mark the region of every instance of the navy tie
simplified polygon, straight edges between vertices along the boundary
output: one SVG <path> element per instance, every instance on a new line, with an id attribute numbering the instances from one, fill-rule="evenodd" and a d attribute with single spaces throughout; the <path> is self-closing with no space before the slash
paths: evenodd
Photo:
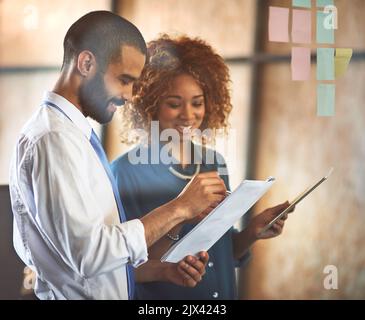
<path id="1" fill-rule="evenodd" d="M 115 199 L 117 204 L 120 219 L 121 223 L 126 221 L 126 217 L 125 213 L 119 194 L 116 182 L 110 168 L 109 163 L 103 148 L 97 136 L 93 129 L 92 131 L 90 141 L 94 149 L 103 165 L 111 183 Z M 134 280 L 133 267 L 128 264 L 126 270 L 127 268 L 128 291 L 130 301 L 134 294 Z"/>
<path id="2" fill-rule="evenodd" d="M 111 183 L 115 199 L 117 204 L 119 216 L 121 222 L 126 222 L 126 217 L 125 212 L 120 198 L 116 182 L 110 168 L 109 163 L 103 148 L 97 136 L 93 129 L 90 138 L 90 142 L 99 158 L 102 163 L 105 170 Z M 134 285 L 135 287 L 134 278 L 133 268 L 131 265 L 127 264 L 126 268 L 127 272 L 128 292 L 129 299 L 132 300 L 134 295 Z M 65 113 L 64 111 L 55 104 L 49 101 L 44 101 L 42 105 L 49 106 L 56 108 L 68 118 L 71 120 Z"/>

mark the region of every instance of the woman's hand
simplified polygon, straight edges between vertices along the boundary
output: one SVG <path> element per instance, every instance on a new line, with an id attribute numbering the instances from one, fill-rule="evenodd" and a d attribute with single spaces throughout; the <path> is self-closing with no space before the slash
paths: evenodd
<path id="1" fill-rule="evenodd" d="M 275 237 L 281 234 L 283 230 L 284 225 L 287 218 L 287 213 L 280 219 L 276 221 L 271 228 L 262 233 L 265 226 L 278 215 L 289 206 L 289 202 L 287 200 L 286 202 L 271 208 L 266 209 L 261 213 L 254 217 L 249 223 L 248 227 L 252 233 L 254 240 L 263 239 L 267 239 Z M 290 211 L 290 212 L 294 211 L 294 208 Z"/>

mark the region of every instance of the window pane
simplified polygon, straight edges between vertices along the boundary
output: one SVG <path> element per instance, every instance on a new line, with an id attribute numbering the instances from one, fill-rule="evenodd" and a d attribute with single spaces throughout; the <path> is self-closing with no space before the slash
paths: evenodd
<path id="1" fill-rule="evenodd" d="M 93 10 L 109 10 L 111 5 L 111 0 L 81 0 L 76 1 L 72 0 L 53 1 L 39 0 L 19 0 L 15 1 L 11 0 L 4 0 L 0 2 L 0 66 L 38 66 L 61 65 L 63 53 L 63 39 L 66 32 L 73 22 L 86 13 Z"/>
<path id="2" fill-rule="evenodd" d="M 253 49 L 253 42 L 256 4 L 256 0 L 230 0 L 228 5 L 227 0 L 202 0 L 198 1 L 194 0 L 128 0 L 121 1 L 120 14 L 135 23 L 145 37 L 147 42 L 157 37 L 159 33 L 169 33 L 186 34 L 190 36 L 200 37 L 207 41 L 222 55 L 226 57 L 249 55 Z"/>

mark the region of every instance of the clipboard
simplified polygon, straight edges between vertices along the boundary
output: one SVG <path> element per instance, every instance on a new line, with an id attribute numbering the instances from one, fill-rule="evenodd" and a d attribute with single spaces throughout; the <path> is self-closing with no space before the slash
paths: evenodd
<path id="1" fill-rule="evenodd" d="M 256 180 L 245 180 L 227 197 L 201 221 L 180 240 L 170 247 L 166 253 L 161 258 L 161 262 L 170 262 L 174 263 L 178 262 L 188 255 L 196 255 L 201 251 L 208 251 L 234 224 L 238 220 L 247 213 L 250 208 L 271 188 L 274 183 L 275 179 L 271 177 L 264 181 Z"/>
<path id="2" fill-rule="evenodd" d="M 272 220 L 268 223 L 260 233 L 261 234 L 263 233 L 272 227 L 275 223 L 277 221 L 283 217 L 286 213 L 289 213 L 292 208 L 301 201 L 325 181 L 327 180 L 332 173 L 334 169 L 332 168 L 331 168 L 326 176 L 323 177 L 313 185 L 312 186 L 308 188 L 300 194 L 292 201 L 288 207 Z"/>

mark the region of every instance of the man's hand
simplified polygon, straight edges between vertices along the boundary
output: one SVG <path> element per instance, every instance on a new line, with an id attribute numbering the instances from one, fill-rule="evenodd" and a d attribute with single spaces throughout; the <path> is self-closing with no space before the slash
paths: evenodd
<path id="1" fill-rule="evenodd" d="M 199 258 L 192 256 L 188 256 L 178 263 L 162 263 L 166 266 L 165 269 L 165 281 L 173 283 L 180 286 L 189 287 L 195 287 L 197 283 L 201 281 L 204 274 L 206 265 L 209 259 L 209 256 L 207 252 L 199 252 Z"/>
<path id="2" fill-rule="evenodd" d="M 199 174 L 194 177 L 179 195 L 175 201 L 178 205 L 186 208 L 187 213 L 186 220 L 192 219 L 204 212 L 205 215 L 218 205 L 225 197 L 226 193 L 226 188 L 223 180 L 221 179 L 216 171 L 208 172 Z"/>
<path id="3" fill-rule="evenodd" d="M 224 182 L 219 176 L 217 172 L 213 171 L 214 172 L 207 172 L 196 175 L 186 186 L 180 194 L 173 200 L 155 209 L 141 218 L 145 231 L 145 235 L 147 246 L 150 247 L 165 234 L 178 225 L 197 216 L 209 207 L 215 207 L 225 198 L 226 192 L 226 188 Z"/>
<path id="4" fill-rule="evenodd" d="M 282 218 L 275 222 L 275 224 L 269 229 L 262 233 L 261 233 L 264 228 L 268 223 L 289 206 L 289 202 L 287 200 L 286 202 L 271 208 L 266 209 L 261 213 L 254 217 L 249 223 L 248 227 L 252 233 L 254 240 L 263 239 L 267 239 L 275 237 L 281 234 L 287 217 L 286 213 Z M 290 211 L 290 212 L 294 211 L 294 208 Z"/>

